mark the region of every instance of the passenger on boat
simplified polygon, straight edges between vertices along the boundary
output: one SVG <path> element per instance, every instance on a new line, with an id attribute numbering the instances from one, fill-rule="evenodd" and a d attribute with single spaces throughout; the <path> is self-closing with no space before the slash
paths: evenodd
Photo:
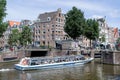
<path id="1" fill-rule="evenodd" d="M 22 65 L 28 65 L 29 63 L 29 59 L 27 58 L 23 58 L 20 63 Z"/>

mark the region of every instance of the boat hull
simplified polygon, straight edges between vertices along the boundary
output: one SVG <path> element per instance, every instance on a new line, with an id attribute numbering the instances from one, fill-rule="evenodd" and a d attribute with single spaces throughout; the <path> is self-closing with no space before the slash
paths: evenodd
<path id="1" fill-rule="evenodd" d="M 34 65 L 25 65 L 15 64 L 15 69 L 24 71 L 25 70 L 36 70 L 41 69 L 54 68 L 59 67 L 70 66 L 78 64 L 81 65 L 92 61 L 94 59 L 92 58 L 85 60 L 72 61 L 66 62 L 54 63 L 48 64 Z"/>

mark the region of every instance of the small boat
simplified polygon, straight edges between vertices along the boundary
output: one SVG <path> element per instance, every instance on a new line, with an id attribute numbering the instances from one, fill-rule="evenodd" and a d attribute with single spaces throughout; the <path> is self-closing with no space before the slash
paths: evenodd
<path id="1" fill-rule="evenodd" d="M 90 62 L 94 59 L 92 58 L 85 58 L 84 56 L 80 55 L 70 55 L 68 56 L 51 57 L 40 57 L 30 58 L 28 57 L 22 58 L 18 64 L 15 64 L 15 69 L 24 71 L 25 70 L 36 70 L 40 69 L 53 68 L 65 66 L 68 66 L 78 64 L 80 65 L 83 64 Z"/>

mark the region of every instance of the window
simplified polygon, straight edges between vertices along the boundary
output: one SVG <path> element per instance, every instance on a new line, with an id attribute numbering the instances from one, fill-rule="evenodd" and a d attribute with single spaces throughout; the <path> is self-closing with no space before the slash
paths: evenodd
<path id="1" fill-rule="evenodd" d="M 44 34 L 47 32 L 43 31 Z"/>
<path id="2" fill-rule="evenodd" d="M 59 17 L 58 22 L 60 22 L 60 18 Z"/>
<path id="3" fill-rule="evenodd" d="M 54 25 L 51 26 L 54 27 Z"/>
<path id="4" fill-rule="evenodd" d="M 43 39 L 45 39 L 45 35 L 43 35 Z"/>
<path id="5" fill-rule="evenodd" d="M 61 13 L 59 13 L 59 17 L 61 17 Z"/>
<path id="6" fill-rule="evenodd" d="M 51 32 L 54 33 L 54 31 Z"/>
<path id="7" fill-rule="evenodd" d="M 60 31 L 57 32 L 60 33 Z"/>
<path id="8" fill-rule="evenodd" d="M 51 19 L 51 17 L 49 17 L 48 16 L 47 21 L 50 21 Z"/>
<path id="9" fill-rule="evenodd" d="M 45 45 L 45 41 L 43 41 L 43 45 Z"/>

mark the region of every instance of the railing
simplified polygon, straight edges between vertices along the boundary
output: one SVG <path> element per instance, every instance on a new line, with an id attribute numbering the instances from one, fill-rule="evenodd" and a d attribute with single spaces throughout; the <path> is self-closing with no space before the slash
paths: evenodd
<path id="1" fill-rule="evenodd" d="M 40 57 L 30 58 L 31 64 L 32 65 L 44 64 L 48 63 L 52 63 L 65 62 L 72 61 L 81 60 L 85 60 L 85 57 L 81 55 L 71 55 L 67 56 L 63 56 L 51 57 L 50 56 L 48 57 Z"/>

